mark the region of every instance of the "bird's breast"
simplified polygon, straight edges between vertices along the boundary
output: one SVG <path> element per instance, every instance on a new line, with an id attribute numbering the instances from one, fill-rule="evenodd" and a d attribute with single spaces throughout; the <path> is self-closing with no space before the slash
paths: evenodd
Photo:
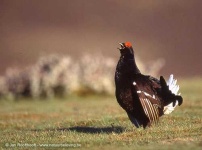
<path id="1" fill-rule="evenodd" d="M 134 107 L 134 103 L 132 95 L 132 92 L 130 88 L 120 88 L 122 89 L 117 89 L 116 91 L 116 95 L 118 103 L 119 103 L 122 108 L 128 111 L 133 111 Z"/>

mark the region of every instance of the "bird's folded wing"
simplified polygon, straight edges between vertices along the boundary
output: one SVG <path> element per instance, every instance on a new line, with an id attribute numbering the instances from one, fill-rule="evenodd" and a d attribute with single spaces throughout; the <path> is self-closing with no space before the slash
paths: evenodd
<path id="1" fill-rule="evenodd" d="M 151 123 L 156 123 L 158 121 L 159 117 L 159 108 L 160 106 L 158 100 L 155 99 L 155 96 L 151 96 L 151 95 L 143 91 L 138 90 L 136 91 L 138 95 L 138 96 L 144 111 L 146 115 L 149 119 Z"/>

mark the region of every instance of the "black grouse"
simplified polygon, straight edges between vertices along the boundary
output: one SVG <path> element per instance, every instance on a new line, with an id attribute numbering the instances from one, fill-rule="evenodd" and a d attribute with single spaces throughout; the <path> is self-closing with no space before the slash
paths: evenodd
<path id="1" fill-rule="evenodd" d="M 117 100 L 121 107 L 126 111 L 129 118 L 132 123 L 137 127 L 143 126 L 144 128 L 153 124 L 157 123 L 160 116 L 171 113 L 177 105 L 181 106 L 183 100 L 179 93 L 178 95 L 179 87 L 176 83 L 178 81 L 174 79 L 172 74 L 166 84 L 165 80 L 161 75 L 160 80 L 148 75 L 143 75 L 138 68 L 135 61 L 133 48 L 130 42 L 126 42 L 124 43 L 118 43 L 122 46 L 119 48 L 121 55 L 116 68 L 115 77 L 116 90 L 115 92 Z"/>

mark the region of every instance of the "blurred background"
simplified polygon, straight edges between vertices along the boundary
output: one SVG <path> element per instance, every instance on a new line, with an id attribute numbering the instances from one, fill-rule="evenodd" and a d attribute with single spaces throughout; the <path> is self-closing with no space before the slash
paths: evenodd
<path id="1" fill-rule="evenodd" d="M 106 0 L 98 1 L 90 0 L 86 1 L 78 0 L 61 0 L 57 1 L 53 0 L 0 0 L 0 75 L 2 76 L 0 82 L 1 86 L 0 90 L 0 94 L 7 92 L 14 93 L 12 91 L 26 95 L 38 96 L 43 94 L 39 91 L 43 89 L 48 89 L 45 95 L 53 95 L 53 89 L 61 91 L 61 83 L 66 83 L 65 90 L 70 89 L 74 91 L 82 84 L 79 91 L 86 92 L 80 89 L 98 90 L 107 93 L 113 93 L 113 78 L 115 65 L 119 58 L 119 53 L 117 49 L 119 42 L 130 41 L 134 47 L 136 56 L 140 67 L 144 73 L 153 73 L 154 76 L 162 75 L 167 76 L 172 73 L 178 77 L 188 78 L 201 76 L 202 72 L 201 66 L 202 62 L 201 56 L 202 52 L 201 48 L 202 36 L 202 0 L 171 0 L 167 1 L 157 0 L 130 0 L 126 1 L 116 0 Z M 101 82 L 101 86 L 95 87 L 95 83 L 90 83 L 92 80 Z M 70 84 L 69 82 L 74 80 L 75 82 Z M 107 92 L 104 89 L 109 88 Z M 101 63 L 102 67 L 99 67 Z"/>

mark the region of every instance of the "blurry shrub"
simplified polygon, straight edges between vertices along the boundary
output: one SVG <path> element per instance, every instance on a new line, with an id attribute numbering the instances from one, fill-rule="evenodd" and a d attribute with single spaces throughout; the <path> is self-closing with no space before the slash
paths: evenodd
<path id="1" fill-rule="evenodd" d="M 77 59 L 74 59 L 69 56 L 50 55 L 42 57 L 32 66 L 27 69 L 23 70 L 15 69 L 8 69 L 3 77 L 0 77 L 0 97 L 9 98 L 17 98 L 21 96 L 31 97 L 34 98 L 47 97 L 49 98 L 57 96 L 62 96 L 74 94 L 79 95 L 97 94 L 114 95 L 114 74 L 117 62 L 112 58 L 108 57 L 98 54 L 86 54 L 81 57 Z M 137 60 L 138 65 L 140 69 L 143 73 L 151 74 L 155 77 L 164 64 L 163 60 L 160 59 L 156 61 L 149 64 L 148 67 L 139 60 Z"/>

